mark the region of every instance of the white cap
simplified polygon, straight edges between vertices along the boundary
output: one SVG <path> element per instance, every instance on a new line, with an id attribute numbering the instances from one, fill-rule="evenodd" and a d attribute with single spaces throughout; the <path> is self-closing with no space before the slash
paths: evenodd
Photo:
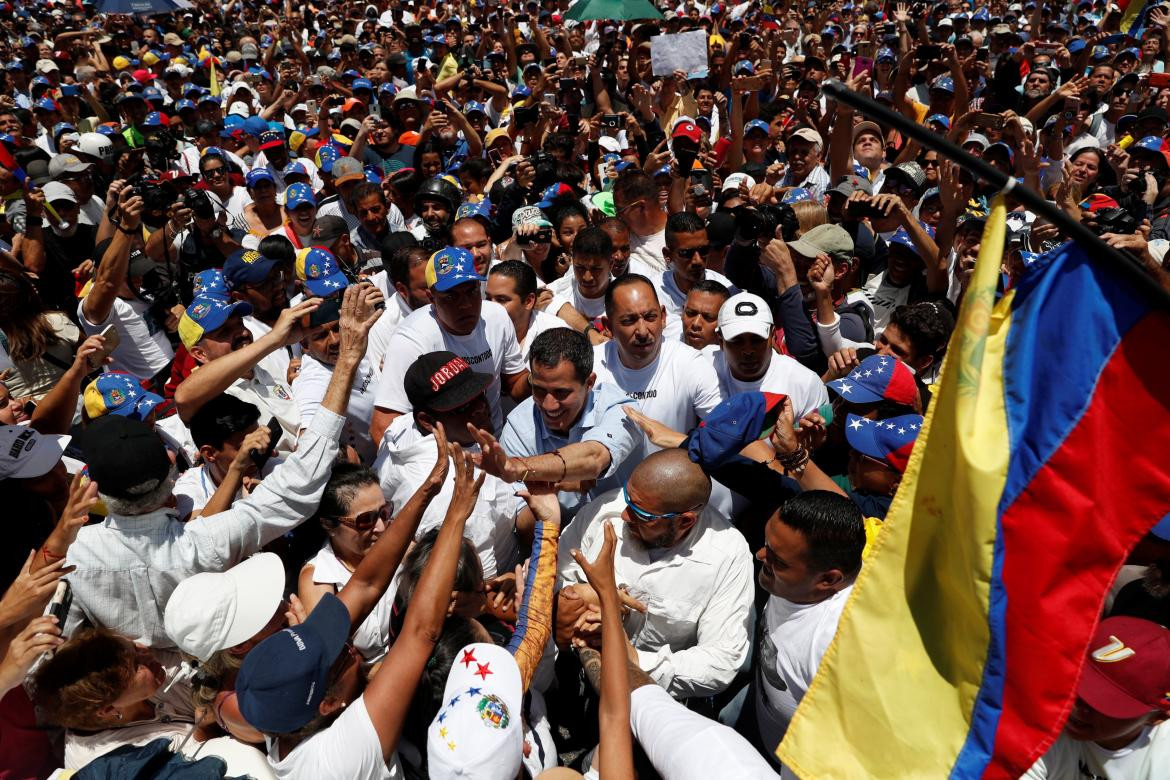
<path id="1" fill-rule="evenodd" d="M 774 322 L 772 312 L 764 299 L 752 293 L 740 292 L 724 302 L 719 311 L 718 320 L 718 328 L 723 339 L 730 340 L 745 333 L 750 333 L 766 339 L 770 336 Z"/>
<path id="2" fill-rule="evenodd" d="M 65 449 L 72 438 L 66 435 L 41 434 L 29 426 L 10 425 L 0 427 L 0 479 L 40 477 L 50 471 L 60 460 Z"/>
<path id="3" fill-rule="evenodd" d="M 250 109 L 245 103 L 239 102 L 235 102 L 231 107 L 229 111 L 229 115 L 235 115 L 243 117 L 250 117 Z"/>
<path id="4" fill-rule="evenodd" d="M 824 149 L 824 142 L 822 137 L 818 131 L 808 127 L 797 130 L 792 134 L 792 138 L 799 138 Z"/>
<path id="5" fill-rule="evenodd" d="M 602 135 L 598 141 L 599 145 L 604 152 L 620 153 L 622 148 L 620 143 L 616 137 Z"/>
<path id="6" fill-rule="evenodd" d="M 285 576 L 282 560 L 275 553 L 260 553 L 221 573 L 206 572 L 194 575 L 180 582 L 165 606 L 164 625 L 167 634 L 182 651 L 202 661 L 206 661 L 217 652 L 237 645 L 255 636 L 272 620 L 283 599 Z"/>
<path id="7" fill-rule="evenodd" d="M 749 190 L 757 184 L 756 180 L 746 173 L 739 172 L 731 174 L 724 179 L 722 187 L 722 191 L 734 190 L 738 189 L 741 182 L 745 181 Z"/>
<path id="8" fill-rule="evenodd" d="M 523 692 L 519 669 L 512 655 L 503 648 L 488 643 L 476 643 L 465 646 L 459 653 L 448 675 L 441 709 L 427 730 L 427 752 L 429 775 L 434 780 L 449 778 L 481 778 L 485 780 L 512 780 L 517 776 L 523 757 L 523 725 L 521 719 Z"/>
<path id="9" fill-rule="evenodd" d="M 43 186 L 42 189 L 46 202 L 51 203 L 64 200 L 75 204 L 78 202 L 75 194 L 72 189 L 62 182 L 50 181 Z"/>
<path id="10" fill-rule="evenodd" d="M 51 59 L 39 59 L 35 64 L 35 70 L 39 73 L 47 73 L 60 70 L 59 66 Z"/>

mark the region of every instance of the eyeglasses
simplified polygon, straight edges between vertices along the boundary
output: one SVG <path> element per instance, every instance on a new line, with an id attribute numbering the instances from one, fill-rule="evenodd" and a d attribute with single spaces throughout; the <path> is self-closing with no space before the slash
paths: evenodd
<path id="1" fill-rule="evenodd" d="M 697 254 L 702 257 L 707 257 L 711 247 L 707 245 L 688 248 L 677 248 L 673 250 L 680 258 L 688 259 Z"/>
<path id="2" fill-rule="evenodd" d="M 359 533 L 369 531 L 375 527 L 379 519 L 388 524 L 392 516 L 393 508 L 392 504 L 386 502 L 378 509 L 366 512 L 353 516 L 339 516 L 331 518 L 341 524 L 351 528 Z"/>
<path id="3" fill-rule="evenodd" d="M 617 210 L 617 216 L 620 217 L 627 212 L 632 209 L 645 203 L 645 199 L 640 199 L 623 207 Z"/>
<path id="4" fill-rule="evenodd" d="M 622 492 L 623 498 L 628 508 L 635 517 L 643 522 L 651 522 L 662 519 L 668 519 L 680 516 L 688 512 L 692 512 L 700 508 L 702 504 L 697 505 L 690 509 L 679 512 L 659 513 L 651 513 L 639 507 L 630 499 L 627 488 L 627 485 L 623 485 Z"/>

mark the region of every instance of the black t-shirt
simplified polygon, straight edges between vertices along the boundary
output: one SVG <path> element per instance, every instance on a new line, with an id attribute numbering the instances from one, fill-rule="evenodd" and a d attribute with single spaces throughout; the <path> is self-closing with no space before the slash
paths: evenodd
<path id="1" fill-rule="evenodd" d="M 46 309 L 59 309 L 76 318 L 75 281 L 73 275 L 73 269 L 88 259 L 92 259 L 95 245 L 96 227 L 91 225 L 79 225 L 71 236 L 59 236 L 50 226 L 42 229 L 45 248 L 45 268 L 38 276 L 36 285 Z"/>

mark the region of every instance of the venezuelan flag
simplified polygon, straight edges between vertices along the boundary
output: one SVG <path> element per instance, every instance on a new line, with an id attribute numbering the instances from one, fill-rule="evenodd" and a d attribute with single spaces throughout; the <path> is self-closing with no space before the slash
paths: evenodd
<path id="1" fill-rule="evenodd" d="M 1136 37 L 1143 31 L 1147 0 L 1120 0 L 1117 4 L 1122 13 L 1122 18 L 1119 25 L 1122 32 L 1129 33 L 1132 37 Z"/>
<path id="2" fill-rule="evenodd" d="M 1004 240 L 1005 208 L 997 197 L 930 412 L 872 556 L 863 567 L 833 642 L 776 755 L 802 778 L 1016 778 L 1056 739 L 1072 704 L 1076 680 L 1108 588 L 1131 547 L 1170 510 L 1170 468 L 1165 458 L 1170 437 L 1170 362 L 1163 358 L 1170 339 L 1170 317 L 1129 280 L 1071 243 L 1029 267 L 1019 285 L 994 302 Z"/>

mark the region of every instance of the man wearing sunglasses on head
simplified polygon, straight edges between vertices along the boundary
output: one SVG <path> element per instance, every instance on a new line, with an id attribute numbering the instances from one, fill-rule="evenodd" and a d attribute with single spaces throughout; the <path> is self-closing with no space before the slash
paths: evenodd
<path id="1" fill-rule="evenodd" d="M 700 466 L 692 462 L 686 450 L 675 448 L 651 454 L 633 470 L 623 488 L 601 496 L 582 510 L 562 534 L 558 566 L 559 580 L 556 639 L 562 648 L 574 639 L 600 647 L 600 600 L 570 552 L 578 548 L 585 559 L 596 557 L 604 542 L 606 525 L 612 525 L 618 538 L 614 559 L 616 581 L 627 585 L 632 610 L 624 622 L 640 667 L 676 699 L 712 696 L 724 691 L 749 660 L 753 593 L 751 553 L 741 533 L 708 505 L 712 483 Z"/>

